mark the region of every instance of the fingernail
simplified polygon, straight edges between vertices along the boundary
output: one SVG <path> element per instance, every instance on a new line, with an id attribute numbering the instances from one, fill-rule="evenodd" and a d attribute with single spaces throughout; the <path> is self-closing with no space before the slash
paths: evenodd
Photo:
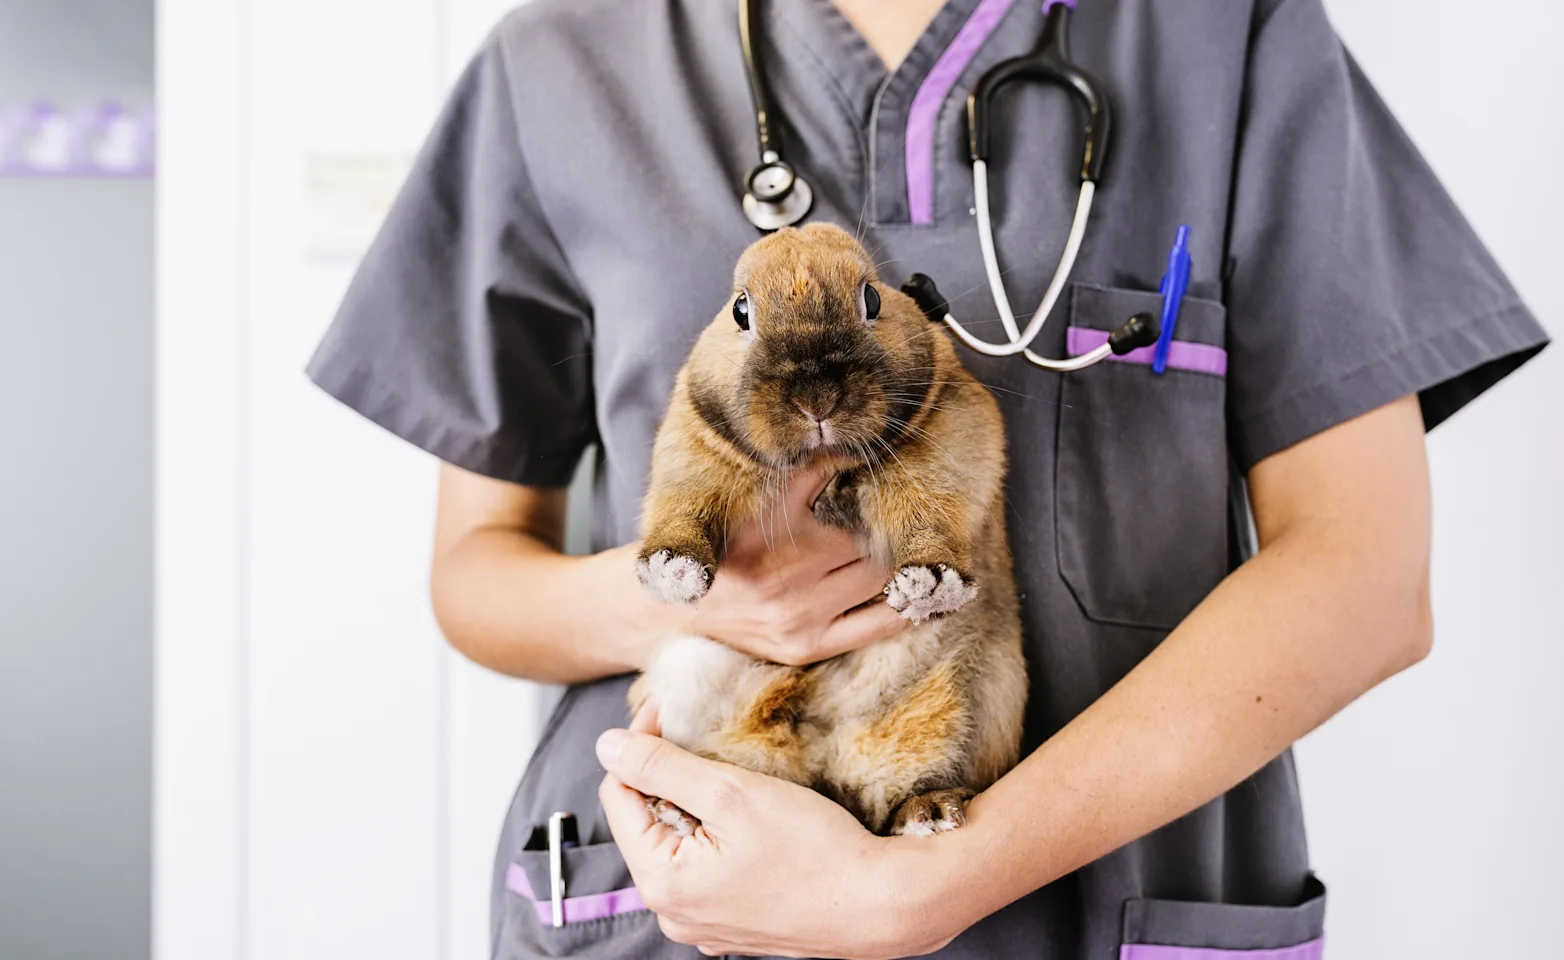
<path id="1" fill-rule="evenodd" d="M 596 753 L 601 763 L 606 767 L 615 763 L 619 758 L 628 739 L 628 731 L 621 729 L 615 728 L 608 730 L 601 734 L 596 743 Z"/>

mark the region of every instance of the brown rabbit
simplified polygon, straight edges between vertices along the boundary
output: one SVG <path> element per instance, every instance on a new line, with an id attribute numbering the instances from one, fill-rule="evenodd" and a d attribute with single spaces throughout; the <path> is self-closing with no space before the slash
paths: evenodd
<path id="1" fill-rule="evenodd" d="M 662 644 L 630 691 L 632 709 L 655 696 L 665 738 L 698 754 L 811 786 L 841 802 L 873 832 L 929 834 L 961 826 L 966 801 L 1006 772 L 1018 759 L 1027 683 L 1001 488 L 1006 467 L 1002 417 L 990 393 L 963 369 L 946 334 L 905 294 L 881 285 L 871 258 L 851 235 L 836 226 L 819 224 L 776 232 L 752 244 L 736 265 L 733 297 L 701 336 L 678 379 L 654 448 L 650 488 L 644 504 L 639 579 L 665 602 L 695 603 L 718 574 L 726 529 L 758 516 L 792 470 L 808 463 L 839 471 L 813 506 L 819 521 L 854 531 L 872 556 L 894 571 L 884 599 L 912 624 L 893 639 L 799 669 L 765 662 L 705 638 L 683 636 Z M 694 824 L 670 803 L 651 801 L 655 814 L 684 831 Z"/>

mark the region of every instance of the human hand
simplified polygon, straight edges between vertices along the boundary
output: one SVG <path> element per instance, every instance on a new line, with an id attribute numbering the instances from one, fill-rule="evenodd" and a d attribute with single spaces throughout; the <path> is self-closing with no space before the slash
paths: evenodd
<path id="1" fill-rule="evenodd" d="M 771 510 L 729 533 L 724 556 L 709 592 L 687 611 L 682 630 L 716 640 L 761 659 L 794 666 L 818 662 L 893 636 L 907 624 L 896 611 L 880 601 L 892 572 L 864 555 L 851 534 L 816 521 L 810 506 L 831 478 L 829 474 L 810 468 L 795 473 Z"/>
<path id="2" fill-rule="evenodd" d="M 942 844 L 935 838 L 880 838 L 869 833 L 845 809 L 806 787 L 693 755 L 656 736 L 655 709 L 643 709 L 629 731 L 609 730 L 597 742 L 598 757 L 608 772 L 598 791 L 607 821 L 644 902 L 657 915 L 662 932 L 673 941 L 697 946 L 702 953 L 797 957 L 884 958 L 920 955 L 943 947 L 962 927 L 947 928 L 949 911 L 928 909 L 928 900 L 950 901 L 933 888 L 948 872 L 932 861 Z M 667 799 L 701 821 L 692 834 L 682 837 L 667 825 L 653 821 L 646 808 L 646 794 Z"/>

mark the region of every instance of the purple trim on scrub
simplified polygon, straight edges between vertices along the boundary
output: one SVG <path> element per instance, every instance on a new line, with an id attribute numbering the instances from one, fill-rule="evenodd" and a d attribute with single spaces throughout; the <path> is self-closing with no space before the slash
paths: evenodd
<path id="1" fill-rule="evenodd" d="M 1044 0 L 1042 7 L 1042 12 L 1045 16 L 1053 6 L 1061 4 L 1067 6 L 1070 10 L 1075 11 L 1077 4 L 1077 0 Z"/>
<path id="2" fill-rule="evenodd" d="M 924 79 L 915 94 L 908 113 L 904 156 L 911 223 L 927 224 L 932 223 L 934 131 L 939 112 L 951 89 L 1012 5 L 1013 0 L 982 0 Z"/>
<path id="3" fill-rule="evenodd" d="M 1120 960 L 1323 960 L 1323 939 L 1316 939 L 1292 947 L 1276 949 L 1248 950 L 1238 950 L 1182 947 L 1140 944 L 1128 944 L 1121 947 Z"/>
<path id="4" fill-rule="evenodd" d="M 601 894 L 565 898 L 562 902 L 565 923 L 579 923 L 647 909 L 636 888 L 630 887 Z M 540 923 L 546 926 L 552 925 L 552 902 L 546 898 L 540 901 L 535 895 L 524 869 L 515 863 L 508 866 L 506 883 L 507 889 L 521 897 L 533 902 Z"/>
<path id="5" fill-rule="evenodd" d="M 1208 374 L 1216 376 L 1225 376 L 1227 368 L 1227 353 L 1222 347 L 1188 341 L 1174 340 L 1168 345 L 1167 368 Z M 1067 329 L 1067 354 L 1077 356 L 1090 352 L 1108 341 L 1110 331 L 1072 326 Z M 1147 365 L 1153 364 L 1155 349 L 1149 345 L 1120 356 L 1110 356 L 1111 360 Z"/>

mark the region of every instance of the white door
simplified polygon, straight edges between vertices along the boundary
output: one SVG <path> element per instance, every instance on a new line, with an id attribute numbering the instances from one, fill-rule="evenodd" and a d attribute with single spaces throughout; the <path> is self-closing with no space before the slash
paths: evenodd
<path id="1" fill-rule="evenodd" d="M 356 254 L 470 52 L 511 4 L 486 0 L 165 0 L 159 5 L 161 158 L 159 207 L 158 704 L 156 956 L 161 960 L 339 960 L 343 958 L 486 958 L 489 871 L 502 815 L 535 739 L 542 690 L 481 671 L 450 651 L 435 628 L 426 594 L 436 463 L 341 407 L 307 382 L 302 370 L 352 271 Z"/>

